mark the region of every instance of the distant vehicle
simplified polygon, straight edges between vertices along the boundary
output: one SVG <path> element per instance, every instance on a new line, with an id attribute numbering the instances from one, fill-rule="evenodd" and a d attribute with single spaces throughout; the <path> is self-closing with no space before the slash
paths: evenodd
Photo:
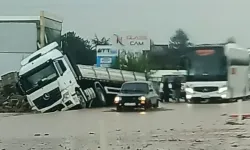
<path id="1" fill-rule="evenodd" d="M 141 108 L 148 109 L 152 107 L 157 108 L 159 105 L 159 97 L 158 95 L 153 87 L 152 82 L 148 81 L 129 81 L 131 82 L 126 82 L 122 85 L 120 93 L 115 97 L 114 102 L 116 106 L 117 111 L 122 111 L 124 107 Z"/>
<path id="2" fill-rule="evenodd" d="M 228 44 L 206 44 L 193 46 L 188 48 L 186 54 L 182 59 L 187 71 L 186 82 L 185 86 L 186 96 L 187 100 L 191 103 L 197 103 L 201 101 L 205 101 L 207 102 L 211 100 L 219 101 L 220 100 L 226 100 L 239 99 L 250 95 L 250 75 L 249 54 L 247 49 L 241 47 L 234 43 Z"/>

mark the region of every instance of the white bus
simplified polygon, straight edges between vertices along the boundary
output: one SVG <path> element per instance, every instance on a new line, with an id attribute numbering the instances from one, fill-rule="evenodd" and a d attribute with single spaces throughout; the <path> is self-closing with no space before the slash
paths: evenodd
<path id="1" fill-rule="evenodd" d="M 183 57 L 182 62 L 187 70 L 186 82 L 185 87 L 186 95 L 186 99 L 191 103 L 195 103 L 203 101 L 207 102 L 213 100 L 217 101 L 220 100 L 227 100 L 238 99 L 249 95 L 250 91 L 249 86 L 250 81 L 248 77 L 249 71 L 249 57 L 248 50 L 240 47 L 233 43 L 228 44 L 221 44 L 215 45 L 209 44 L 193 46 L 188 48 L 185 56 Z"/>

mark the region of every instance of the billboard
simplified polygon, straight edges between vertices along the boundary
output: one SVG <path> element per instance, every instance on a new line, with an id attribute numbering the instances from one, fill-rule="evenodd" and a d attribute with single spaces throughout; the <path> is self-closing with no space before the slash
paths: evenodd
<path id="1" fill-rule="evenodd" d="M 123 50 L 133 52 L 140 52 L 144 50 L 145 51 L 149 51 L 150 49 L 151 41 L 149 37 L 147 32 L 141 31 L 122 31 L 124 32 L 119 32 L 112 35 L 111 40 L 113 47 L 119 50 Z"/>
<path id="2" fill-rule="evenodd" d="M 118 50 L 114 48 L 110 45 L 98 45 L 96 49 L 97 54 L 96 61 L 96 66 L 99 67 L 111 67 L 112 63 L 116 61 L 118 54 Z"/>

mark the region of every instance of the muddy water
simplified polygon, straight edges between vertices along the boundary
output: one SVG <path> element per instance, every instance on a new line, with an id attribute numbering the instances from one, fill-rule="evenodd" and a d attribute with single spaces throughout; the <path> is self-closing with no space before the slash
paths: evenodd
<path id="1" fill-rule="evenodd" d="M 143 112 L 139 110 L 131 112 L 123 112 L 117 113 L 111 108 L 85 110 L 62 112 L 58 112 L 47 114 L 29 114 L 16 116 L 10 115 L 8 116 L 0 115 L 0 149 L 13 150 L 25 150 L 29 149 L 44 150 L 48 149 L 55 150 L 62 150 L 66 149 L 75 150 L 95 150 L 99 149 L 106 150 L 114 150 L 130 149 L 135 150 L 139 149 L 148 150 L 169 150 L 184 150 L 188 149 L 192 150 L 199 149 L 217 150 L 244 149 L 250 149 L 249 137 L 248 120 L 244 121 L 247 125 L 224 125 L 228 119 L 228 115 L 237 112 L 237 106 L 235 103 L 223 104 L 202 104 L 190 105 L 182 103 L 180 104 L 161 104 L 160 109 Z M 244 102 L 243 110 L 246 112 L 250 105 L 250 102 Z"/>

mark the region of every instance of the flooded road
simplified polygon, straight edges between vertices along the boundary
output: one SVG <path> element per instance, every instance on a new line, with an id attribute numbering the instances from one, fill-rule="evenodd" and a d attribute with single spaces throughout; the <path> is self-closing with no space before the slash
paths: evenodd
<path id="1" fill-rule="evenodd" d="M 184 150 L 188 149 L 193 150 L 199 150 L 206 149 L 210 150 L 250 149 L 250 145 L 249 141 L 250 137 L 248 120 L 244 120 L 245 125 L 224 125 L 228 119 L 228 115 L 237 113 L 237 103 L 215 104 L 189 104 L 181 103 L 179 104 L 171 103 L 169 104 L 161 104 L 157 110 L 125 112 L 115 112 L 113 108 L 91 109 L 63 112 L 58 112 L 47 114 L 26 114 L 22 115 L 4 114 L 0 114 L 0 149 L 13 150 L 26 150 L 30 149 L 39 150 L 95 150 L 99 149 L 104 150 L 120 150 L 124 149 L 139 150 Z M 249 101 L 243 103 L 243 111 L 247 113 L 250 105 Z"/>

